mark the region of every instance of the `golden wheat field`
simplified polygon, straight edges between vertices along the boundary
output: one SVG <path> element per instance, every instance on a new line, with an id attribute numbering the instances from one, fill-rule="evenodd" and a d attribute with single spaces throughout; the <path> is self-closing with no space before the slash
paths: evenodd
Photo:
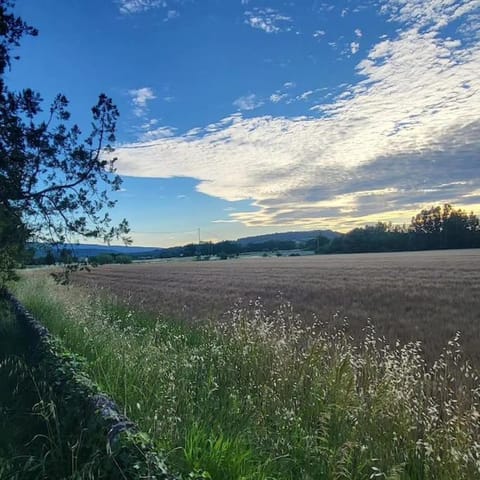
<path id="1" fill-rule="evenodd" d="M 152 263 L 102 266 L 76 275 L 74 282 L 113 294 L 137 308 L 188 321 L 217 321 L 238 302 L 246 303 L 259 297 L 267 310 L 274 310 L 281 302 L 290 302 L 295 312 L 306 322 L 310 322 L 315 314 L 320 320 L 338 326 L 347 318 L 349 333 L 358 339 L 369 319 L 373 322 L 379 335 L 384 335 L 388 341 L 422 341 L 427 358 L 435 358 L 456 331 L 460 331 L 464 352 L 478 365 L 480 360 L 480 250 L 443 251 L 267 258 L 244 258 L 221 261 L 164 261 Z"/>

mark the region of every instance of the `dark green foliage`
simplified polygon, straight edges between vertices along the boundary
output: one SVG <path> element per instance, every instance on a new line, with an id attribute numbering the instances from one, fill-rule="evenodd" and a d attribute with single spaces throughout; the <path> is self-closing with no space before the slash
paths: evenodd
<path id="1" fill-rule="evenodd" d="M 5 208 L 0 204 L 0 286 L 4 284 L 5 282 L 16 278 L 14 270 L 21 262 L 25 250 L 24 246 L 28 235 L 28 231 L 26 227 L 22 222 L 16 210 L 9 210 Z"/>
<path id="2" fill-rule="evenodd" d="M 244 245 L 237 241 L 223 241 L 215 243 L 211 242 L 204 242 L 199 245 L 193 244 L 188 244 L 184 246 L 173 247 L 164 249 L 158 254 L 154 256 L 160 258 L 206 256 L 217 256 L 222 259 L 238 257 L 241 253 L 260 252 L 276 252 L 280 250 L 293 250 L 303 246 L 294 241 L 278 240 L 270 240 L 262 243 L 251 243 Z"/>
<path id="3" fill-rule="evenodd" d="M 480 247 L 480 225 L 478 217 L 472 213 L 469 214 L 461 209 L 456 209 L 446 203 L 443 208 L 439 206 L 431 208 L 427 210 L 423 210 L 412 219 L 411 230 L 413 237 L 413 243 L 416 249 L 468 248 Z"/>
<path id="4" fill-rule="evenodd" d="M 55 263 L 55 256 L 54 256 L 52 251 L 50 249 L 45 256 L 42 263 L 46 264 L 47 265 L 54 265 Z"/>
<path id="5" fill-rule="evenodd" d="M 37 31 L 10 12 L 14 2 L 0 0 L 0 282 L 11 276 L 11 271 L 19 261 L 27 238 L 34 236 L 41 241 L 64 243 L 70 234 L 107 240 L 123 237 L 128 233 L 128 224 L 124 221 L 117 226 L 112 226 L 107 210 L 115 205 L 108 197 L 108 191 L 120 189 L 121 179 L 115 172 L 112 144 L 115 140 L 116 121 L 119 114 L 111 99 L 102 93 L 92 111 L 91 133 L 83 135 L 78 125 L 69 122 L 68 99 L 60 93 L 45 110 L 41 94 L 29 88 L 17 92 L 9 89 L 4 80 L 5 70 L 11 66 L 11 50 L 18 45 L 23 35 L 36 35 Z M 22 233 L 16 236 L 10 233 L 15 230 Z"/>
<path id="6" fill-rule="evenodd" d="M 330 244 L 330 239 L 322 235 L 319 235 L 319 236 L 306 242 L 304 248 L 306 250 L 312 250 L 316 252 L 314 253 L 324 253 L 327 251 Z"/>
<path id="7" fill-rule="evenodd" d="M 101 254 L 89 258 L 89 263 L 92 265 L 117 264 L 128 264 L 132 262 L 131 256 L 122 254 Z"/>
<path id="8" fill-rule="evenodd" d="M 361 228 L 356 228 L 345 235 L 335 238 L 325 249 L 325 253 L 352 253 L 375 252 L 402 251 L 410 250 L 411 236 L 405 228 L 380 222 L 373 226 L 368 226 Z"/>
<path id="9" fill-rule="evenodd" d="M 480 225 L 478 217 L 472 213 L 468 214 L 461 209 L 457 209 L 446 203 L 443 207 L 438 206 L 423 210 L 413 218 L 409 228 L 380 222 L 373 226 L 368 226 L 361 228 L 356 228 L 344 235 L 333 239 L 324 251 L 328 253 L 352 253 L 402 251 L 417 250 L 480 248 Z"/>
<path id="10" fill-rule="evenodd" d="M 248 252 L 269 251 L 273 252 L 279 250 L 292 250 L 298 248 L 297 242 L 288 240 L 270 240 L 265 242 L 259 243 L 251 243 L 242 248 L 242 252 Z"/>

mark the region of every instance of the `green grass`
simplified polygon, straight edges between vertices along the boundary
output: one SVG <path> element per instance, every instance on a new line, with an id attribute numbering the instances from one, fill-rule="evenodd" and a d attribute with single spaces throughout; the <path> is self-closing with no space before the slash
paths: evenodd
<path id="1" fill-rule="evenodd" d="M 457 338 L 453 339 L 435 364 L 427 368 L 419 344 L 389 346 L 368 326 L 361 347 L 356 347 L 341 329 L 329 334 L 319 321 L 307 327 L 303 326 L 288 304 L 268 314 L 257 301 L 246 308 L 233 308 L 220 324 L 195 327 L 156 317 L 76 289 L 56 286 L 45 279 L 31 276 L 15 286 L 17 296 L 71 351 L 86 357 L 88 373 L 154 441 L 159 450 L 167 453 L 167 462 L 176 470 L 186 473 L 196 471 L 198 477 L 218 480 L 279 479 L 354 479 L 443 480 L 480 478 L 480 387 L 477 373 L 461 357 Z"/>

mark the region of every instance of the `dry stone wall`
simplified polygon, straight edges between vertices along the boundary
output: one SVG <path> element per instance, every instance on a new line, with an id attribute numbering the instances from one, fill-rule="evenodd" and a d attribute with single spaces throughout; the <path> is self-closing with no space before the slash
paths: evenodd
<path id="1" fill-rule="evenodd" d="M 35 373 L 39 394 L 53 403 L 56 409 L 56 420 L 62 441 L 70 445 L 81 439 L 76 461 L 80 465 L 82 460 L 99 473 L 97 478 L 108 479 L 135 479 L 180 480 L 169 473 L 159 453 L 155 451 L 147 435 L 141 432 L 136 425 L 122 414 L 115 402 L 103 393 L 99 389 L 86 375 L 83 368 L 84 360 L 64 349 L 60 341 L 53 337 L 43 325 L 11 294 L 6 294 L 13 307 L 17 318 L 29 339 L 30 351 L 28 355 L 28 361 Z"/>

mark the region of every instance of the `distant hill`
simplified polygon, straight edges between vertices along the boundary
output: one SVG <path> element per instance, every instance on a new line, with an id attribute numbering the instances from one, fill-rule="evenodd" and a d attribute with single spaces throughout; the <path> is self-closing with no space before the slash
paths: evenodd
<path id="1" fill-rule="evenodd" d="M 64 246 L 74 254 L 79 260 L 105 254 L 122 254 L 140 258 L 152 258 L 176 256 L 189 256 L 198 254 L 194 252 L 189 254 L 185 252 L 185 247 L 180 246 L 167 248 L 128 246 L 118 246 L 95 244 L 68 244 Z M 259 244 L 273 241 L 280 242 L 284 241 L 305 242 L 322 235 L 330 239 L 337 238 L 340 234 L 331 230 L 313 230 L 311 231 L 295 231 L 280 233 L 275 233 L 241 238 L 234 242 L 240 247 L 245 247 L 249 244 Z M 52 248 L 48 245 L 37 243 L 33 243 L 29 245 L 35 249 L 35 258 L 40 258 L 45 256 L 48 250 Z M 63 247 L 62 245 L 53 247 L 53 253 L 57 256 Z"/>
<path id="2" fill-rule="evenodd" d="M 72 244 L 70 245 L 65 245 L 65 247 L 72 251 L 75 256 L 79 258 L 87 258 L 103 254 L 123 254 L 135 256 L 138 255 L 154 255 L 159 253 L 162 249 L 151 247 L 120 246 L 89 244 Z M 36 252 L 36 256 L 39 257 L 45 254 L 50 247 L 42 244 L 34 244 L 32 245 Z M 58 246 L 53 248 L 54 252 L 59 251 L 64 247 Z"/>
<path id="3" fill-rule="evenodd" d="M 240 238 L 237 241 L 242 247 L 249 244 L 262 243 L 270 241 L 288 241 L 305 242 L 322 235 L 330 239 L 340 236 L 340 234 L 331 230 L 314 230 L 310 231 L 295 231 L 260 235 Z"/>

